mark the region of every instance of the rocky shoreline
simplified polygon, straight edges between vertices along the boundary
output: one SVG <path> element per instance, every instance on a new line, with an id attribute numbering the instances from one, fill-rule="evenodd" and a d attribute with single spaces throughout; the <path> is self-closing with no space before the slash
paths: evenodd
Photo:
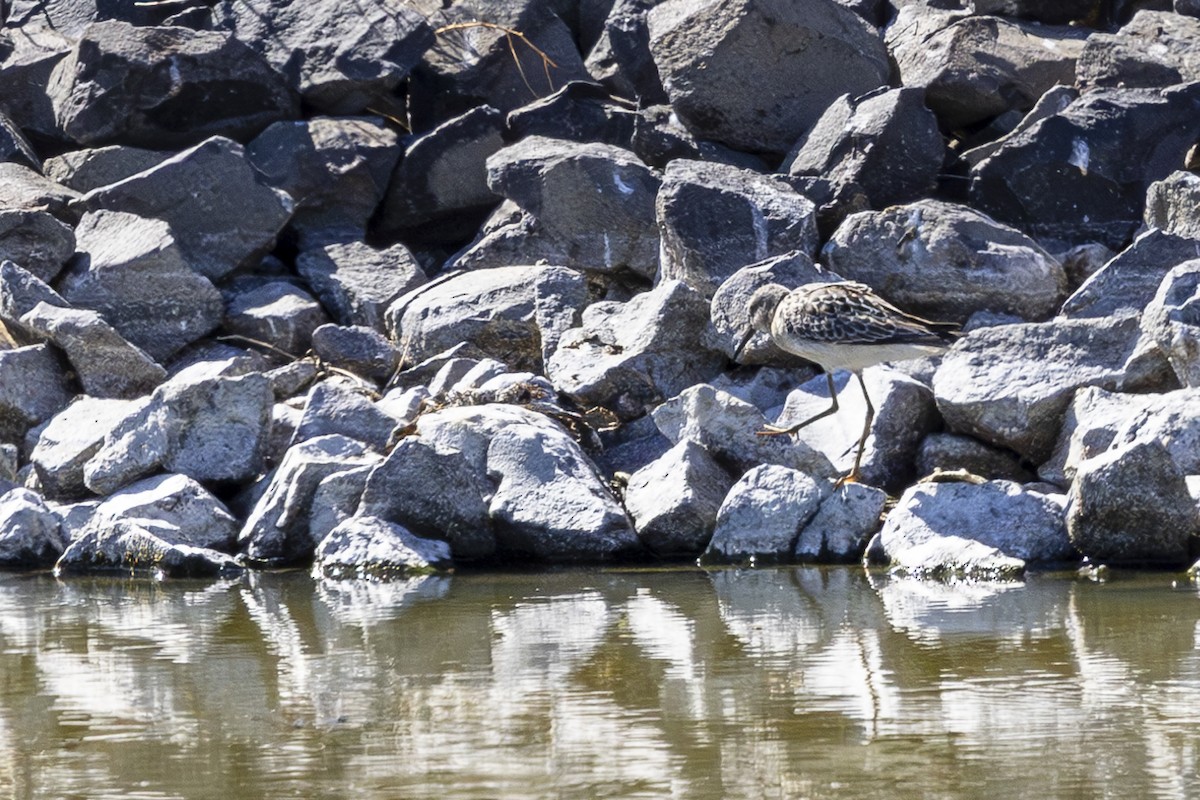
<path id="1" fill-rule="evenodd" d="M 699 559 L 711 563 L 872 562 L 917 576 L 1012 576 L 1038 565 L 1190 565 L 1200 530 L 1200 7 L 1195 2 L 998 2 L 619 0 L 388 2 L 9 0 L 0 52 L 0 568 L 200 575 L 308 564 L 322 577 L 373 577 L 467 566 Z M 827 405 L 826 378 L 759 335 L 734 362 L 755 288 L 841 279 L 861 281 L 906 311 L 962 325 L 966 335 L 943 357 L 866 370 L 876 411 L 859 484 L 835 485 L 853 457 L 865 406 L 856 382 L 835 374 L 841 411 L 789 438 L 754 436 L 764 424 L 804 419 Z"/>

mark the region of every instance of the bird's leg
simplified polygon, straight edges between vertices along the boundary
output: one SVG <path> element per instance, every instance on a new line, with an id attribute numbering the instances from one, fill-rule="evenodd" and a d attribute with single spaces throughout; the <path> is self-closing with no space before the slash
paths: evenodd
<path id="1" fill-rule="evenodd" d="M 859 472 L 861 461 L 874 416 L 874 410 L 861 372 L 855 372 L 861 388 L 866 405 L 866 416 L 863 430 L 859 440 L 854 463 L 851 471 L 836 482 L 835 487 L 839 487 L 847 483 L 857 482 L 860 476 Z"/>
<path id="2" fill-rule="evenodd" d="M 790 435 L 818 420 L 837 412 L 839 408 L 837 398 L 837 394 L 834 384 L 832 371 L 826 371 L 828 389 L 831 400 L 831 406 L 825 410 L 795 425 L 785 428 L 772 425 L 765 425 L 763 429 L 756 432 L 758 436 Z"/>

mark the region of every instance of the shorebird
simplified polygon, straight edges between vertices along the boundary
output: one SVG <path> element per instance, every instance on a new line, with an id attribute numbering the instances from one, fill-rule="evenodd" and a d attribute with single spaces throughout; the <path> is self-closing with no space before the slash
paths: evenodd
<path id="1" fill-rule="evenodd" d="M 851 471 L 837 483 L 857 482 L 862 457 L 875 412 L 862 375 L 863 368 L 877 364 L 929 356 L 946 350 L 958 336 L 957 325 L 930 321 L 904 312 L 877 295 L 865 284 L 847 281 L 826 283 L 810 283 L 790 291 L 780 284 L 768 284 L 757 289 L 751 297 L 748 308 L 750 325 L 734 352 L 736 361 L 755 332 L 765 332 L 781 349 L 815 363 L 825 372 L 832 404 L 829 408 L 797 424 L 785 428 L 769 425 L 757 433 L 762 436 L 790 435 L 820 419 L 837 412 L 839 405 L 832 375 L 836 369 L 847 369 L 857 377 L 866 403 L 866 418 Z"/>

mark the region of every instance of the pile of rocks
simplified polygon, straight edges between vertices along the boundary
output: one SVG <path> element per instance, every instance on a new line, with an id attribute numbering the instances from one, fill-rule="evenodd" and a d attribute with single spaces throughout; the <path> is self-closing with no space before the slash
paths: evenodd
<path id="1" fill-rule="evenodd" d="M 699 558 L 716 563 L 878 560 L 913 574 L 1010 575 L 1033 563 L 1188 564 L 1200 527 L 1200 175 L 1200 26 L 1195 3 L 1072 0 L 1066 3 L 845 0 L 409 0 L 205 0 L 142 4 L 126 0 L 10 0 L 0 49 L 0 566 L 78 571 L 144 568 L 175 576 L 310 563 L 324 576 L 375 575 L 469 564 Z M 859 484 L 836 486 L 853 456 L 865 405 L 856 383 L 835 375 L 841 410 L 789 439 L 753 435 L 767 421 L 800 419 L 826 406 L 825 379 L 762 338 L 733 363 L 751 292 L 770 281 L 791 287 L 840 277 L 865 282 L 900 307 L 969 331 L 943 359 L 867 370 L 876 411 Z"/>

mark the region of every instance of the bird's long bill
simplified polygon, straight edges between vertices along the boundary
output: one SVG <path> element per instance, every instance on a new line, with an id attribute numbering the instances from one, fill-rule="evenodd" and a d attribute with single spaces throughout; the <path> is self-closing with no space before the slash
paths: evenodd
<path id="1" fill-rule="evenodd" d="M 740 359 L 742 352 L 756 331 L 753 327 L 748 327 L 747 331 L 743 335 L 734 351 L 733 360 L 737 363 Z"/>

